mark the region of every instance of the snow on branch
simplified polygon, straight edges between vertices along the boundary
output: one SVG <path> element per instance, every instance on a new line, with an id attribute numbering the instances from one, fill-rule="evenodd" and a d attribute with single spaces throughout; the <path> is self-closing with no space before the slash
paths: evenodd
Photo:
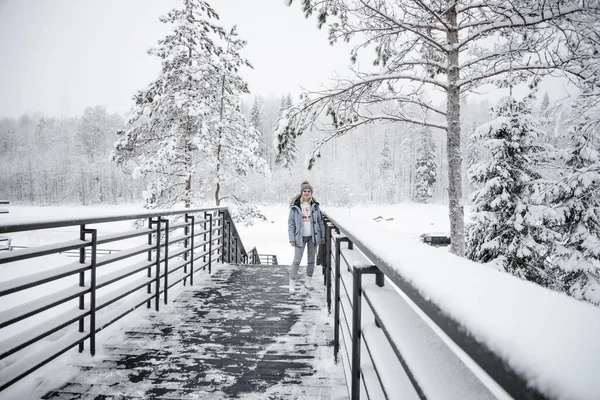
<path id="1" fill-rule="evenodd" d="M 526 16 L 521 11 L 510 9 L 513 13 L 507 12 L 497 12 L 497 18 L 485 21 L 479 21 L 461 24 L 459 30 L 464 31 L 479 27 L 479 28 L 469 33 L 465 38 L 460 40 L 456 45 L 459 49 L 464 47 L 469 43 L 479 38 L 508 28 L 512 30 L 529 27 L 533 27 L 573 14 L 599 11 L 599 6 L 582 0 L 581 4 L 568 7 L 545 10 L 533 10 Z"/>

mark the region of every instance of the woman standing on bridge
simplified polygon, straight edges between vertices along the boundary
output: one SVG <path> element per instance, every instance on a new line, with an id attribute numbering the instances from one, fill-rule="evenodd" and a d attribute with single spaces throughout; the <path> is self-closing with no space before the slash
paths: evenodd
<path id="1" fill-rule="evenodd" d="M 289 281 L 289 289 L 290 293 L 295 292 L 295 284 L 299 268 L 299 265 L 303 255 L 305 245 L 308 249 L 307 258 L 306 277 L 304 281 L 305 288 L 312 289 L 311 281 L 314 270 L 316 250 L 319 243 L 324 245 L 325 239 L 325 228 L 319 204 L 312 196 L 313 192 L 312 186 L 305 180 L 301 185 L 301 193 L 292 200 L 289 213 L 288 222 L 288 234 L 290 243 L 294 248 L 294 258 L 291 267 Z"/>

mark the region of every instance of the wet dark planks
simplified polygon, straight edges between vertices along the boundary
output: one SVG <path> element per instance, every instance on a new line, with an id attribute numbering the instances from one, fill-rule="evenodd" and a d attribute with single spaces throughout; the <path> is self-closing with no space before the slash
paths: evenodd
<path id="1" fill-rule="evenodd" d="M 272 399 L 338 399 L 346 396 L 341 370 L 330 362 L 332 358 L 332 334 L 331 319 L 324 310 L 325 297 L 322 285 L 311 291 L 301 288 L 294 294 L 287 293 L 287 266 L 226 266 L 210 277 L 206 282 L 184 292 L 167 308 L 157 313 L 151 313 L 134 327 L 130 327 L 120 339 L 109 341 L 103 345 L 102 360 L 81 367 L 81 372 L 60 387 L 46 394 L 43 399 L 217 399 L 221 398 Z"/>

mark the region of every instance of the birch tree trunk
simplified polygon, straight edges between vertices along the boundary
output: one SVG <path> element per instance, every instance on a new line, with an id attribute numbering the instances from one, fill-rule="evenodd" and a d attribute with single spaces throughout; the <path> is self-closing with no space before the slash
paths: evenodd
<path id="1" fill-rule="evenodd" d="M 460 114 L 460 89 L 458 85 L 459 75 L 459 59 L 456 3 L 451 1 L 446 17 L 450 28 L 447 32 L 448 43 L 451 48 L 448 54 L 448 79 L 447 102 L 447 119 L 448 123 L 447 136 L 448 182 L 449 216 L 452 241 L 451 246 L 451 252 L 462 257 L 464 253 L 464 210 L 462 192 L 462 164 Z"/>

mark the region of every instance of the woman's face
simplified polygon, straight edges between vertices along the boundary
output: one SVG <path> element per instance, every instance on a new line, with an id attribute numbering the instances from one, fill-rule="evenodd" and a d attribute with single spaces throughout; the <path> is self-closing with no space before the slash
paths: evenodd
<path id="1" fill-rule="evenodd" d="M 304 189 L 302 192 L 302 201 L 306 202 L 310 201 L 311 197 L 312 197 L 312 193 L 310 189 Z"/>

